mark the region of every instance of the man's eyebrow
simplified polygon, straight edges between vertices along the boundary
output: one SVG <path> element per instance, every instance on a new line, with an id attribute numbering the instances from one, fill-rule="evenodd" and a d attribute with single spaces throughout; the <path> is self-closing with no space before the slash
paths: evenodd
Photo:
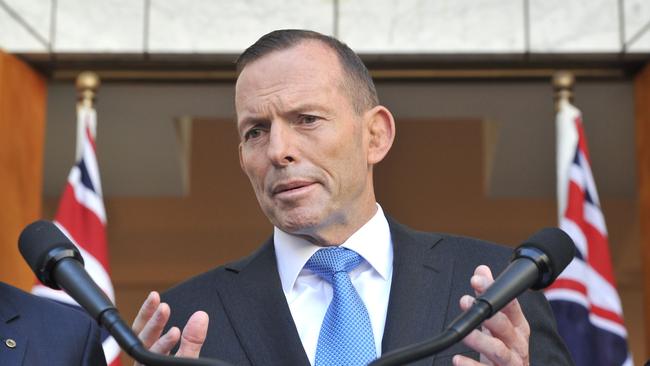
<path id="1" fill-rule="evenodd" d="M 260 116 L 250 115 L 245 117 L 238 122 L 239 127 L 245 127 L 251 125 L 255 125 L 267 122 L 268 120 L 269 119 Z"/>
<path id="2" fill-rule="evenodd" d="M 309 103 L 305 103 L 303 104 L 299 104 L 289 109 L 288 113 L 293 114 L 298 114 L 310 111 L 323 112 L 327 113 L 330 109 L 325 106 L 320 104 Z"/>

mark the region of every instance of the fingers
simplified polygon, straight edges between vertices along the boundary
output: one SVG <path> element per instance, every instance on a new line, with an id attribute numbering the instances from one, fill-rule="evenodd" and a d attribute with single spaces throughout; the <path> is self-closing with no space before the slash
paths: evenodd
<path id="1" fill-rule="evenodd" d="M 196 311 L 190 318 L 184 328 L 182 333 L 180 346 L 176 354 L 177 356 L 194 358 L 199 356 L 201 349 L 206 338 L 209 321 L 208 314 L 202 311 Z"/>
<path id="2" fill-rule="evenodd" d="M 453 365 L 456 366 L 477 366 L 482 364 L 479 362 L 467 357 L 460 355 L 455 355 L 452 360 Z"/>
<path id="3" fill-rule="evenodd" d="M 530 335 L 530 328 L 529 324 L 526 319 L 520 304 L 517 299 L 513 300 L 500 311 L 510 320 L 510 321 L 514 327 L 515 327 L 523 334 L 527 337 Z"/>
<path id="4" fill-rule="evenodd" d="M 515 299 L 505 306 L 501 311 L 505 314 L 515 327 L 526 329 L 525 333 L 530 334 L 529 325 L 517 300 Z M 477 294 L 478 295 L 482 294 L 494 281 L 491 271 L 486 265 L 481 265 L 476 268 L 474 275 L 470 281 L 472 286 Z"/>
<path id="5" fill-rule="evenodd" d="M 133 323 L 132 328 L 135 333 L 138 334 L 142 331 L 145 325 L 153 315 L 160 303 L 160 295 L 154 291 L 150 292 L 140 309 Z"/>
<path id="6" fill-rule="evenodd" d="M 487 358 L 492 359 L 495 357 L 502 360 L 505 358 L 498 355 L 498 347 L 505 347 L 505 350 L 511 350 L 520 355 L 525 355 L 528 351 L 528 338 L 529 334 L 523 332 L 512 324 L 511 320 L 503 312 L 498 312 L 489 319 L 483 322 L 483 332 L 477 332 L 481 335 L 471 334 L 465 338 L 464 343 L 471 348 L 482 354 L 488 355 L 491 351 L 496 351 L 496 356 Z M 461 297 L 460 303 L 461 309 L 464 311 L 470 308 L 474 302 L 474 298 L 468 295 Z M 492 342 L 491 340 L 497 340 L 497 343 Z"/>
<path id="7" fill-rule="evenodd" d="M 153 343 L 149 350 L 155 353 L 167 355 L 171 352 L 172 348 L 177 344 L 181 336 L 180 330 L 176 327 L 171 327 L 168 332 L 163 335 Z"/>
<path id="8" fill-rule="evenodd" d="M 516 298 L 505 307 L 483 323 L 482 330 L 473 330 L 463 341 L 467 346 L 475 350 L 488 360 L 497 365 L 524 365 L 528 363 L 530 327 Z M 490 269 L 486 266 L 478 266 L 469 282 L 478 297 L 494 282 Z M 474 365 L 479 363 L 459 355 L 454 358 L 454 365 Z M 461 309 L 466 310 L 472 306 L 474 300 L 473 296 L 465 295 L 460 300 Z"/>
<path id="9" fill-rule="evenodd" d="M 167 333 L 162 334 L 163 330 L 169 319 L 171 310 L 167 304 L 160 302 L 160 295 L 154 291 L 149 294 L 138 313 L 132 327 L 135 333 L 137 333 L 144 346 L 152 352 L 160 354 L 169 354 L 176 344 L 181 341 L 178 351 L 176 355 L 182 357 L 189 357 L 194 358 L 198 357 L 201 349 L 206 337 L 209 320 L 207 313 L 202 311 L 198 311 L 191 316 L 184 328 L 182 334 L 178 327 L 171 327 Z M 133 365 L 137 366 L 140 364 L 136 363 Z"/>
<path id="10" fill-rule="evenodd" d="M 488 266 L 483 265 L 479 265 L 475 270 L 474 275 L 470 278 L 470 283 L 475 292 L 477 296 L 482 294 L 494 281 L 491 271 Z"/>
<path id="11" fill-rule="evenodd" d="M 524 363 L 522 355 L 514 351 L 500 339 L 493 335 L 488 331 L 473 330 L 463 341 L 464 344 L 478 352 L 488 360 L 497 365 L 523 365 Z"/>
<path id="12" fill-rule="evenodd" d="M 161 304 L 159 294 L 154 291 L 148 295 L 140 309 L 133 323 L 132 328 L 142 342 L 145 347 L 153 352 L 164 354 L 168 354 L 172 347 L 177 343 L 180 336 L 180 332 L 177 328 L 173 328 L 160 338 L 160 336 L 165 325 L 169 317 L 170 310 L 167 304 Z M 133 366 L 141 366 L 137 361 Z"/>
<path id="13" fill-rule="evenodd" d="M 169 306 L 165 303 L 161 303 L 147 322 L 142 330 L 138 335 L 138 336 L 146 348 L 150 348 L 160 337 L 165 326 L 169 318 L 170 314 L 170 310 Z"/>

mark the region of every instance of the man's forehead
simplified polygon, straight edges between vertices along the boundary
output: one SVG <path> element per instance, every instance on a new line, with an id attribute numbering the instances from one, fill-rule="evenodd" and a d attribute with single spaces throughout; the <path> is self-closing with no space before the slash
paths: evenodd
<path id="1" fill-rule="evenodd" d="M 287 48 L 272 51 L 249 63 L 242 69 L 237 79 L 237 83 L 251 75 L 265 79 L 272 74 L 278 74 L 284 71 L 290 76 L 293 72 L 311 70 L 314 72 L 326 72 L 329 74 L 335 74 L 337 70 L 341 70 L 340 64 L 337 56 L 334 50 L 324 43 L 317 40 L 303 40 L 296 44 Z"/>
<path id="2" fill-rule="evenodd" d="M 238 104 L 252 95 L 269 93 L 288 86 L 295 88 L 305 88 L 329 85 L 333 86 L 342 82 L 341 69 L 337 56 L 328 46 L 319 41 L 309 41 L 302 42 L 289 48 L 272 52 L 250 63 L 243 68 L 236 82 L 235 99 Z"/>

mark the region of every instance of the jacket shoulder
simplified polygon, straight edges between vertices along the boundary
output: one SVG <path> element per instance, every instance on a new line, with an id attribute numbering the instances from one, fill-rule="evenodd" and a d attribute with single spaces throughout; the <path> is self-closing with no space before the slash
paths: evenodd
<path id="1" fill-rule="evenodd" d="M 389 224 L 391 228 L 391 232 L 395 246 L 400 245 L 406 242 L 414 245 L 425 246 L 433 255 L 448 258 L 453 258 L 457 264 L 475 265 L 484 264 L 499 270 L 505 267 L 511 258 L 514 248 L 492 242 L 471 237 L 439 232 L 427 232 L 412 229 L 389 218 Z"/>
<path id="2" fill-rule="evenodd" d="M 105 359 L 101 344 L 99 326 L 84 310 L 77 306 L 63 304 L 27 293 L 14 287 L 0 283 L 0 296 L 3 300 L 0 304 L 0 311 L 7 326 L 25 336 L 29 339 L 29 347 L 26 360 L 30 364 L 40 364 L 41 360 L 51 365 L 67 365 L 71 364 L 86 365 L 105 365 Z"/>

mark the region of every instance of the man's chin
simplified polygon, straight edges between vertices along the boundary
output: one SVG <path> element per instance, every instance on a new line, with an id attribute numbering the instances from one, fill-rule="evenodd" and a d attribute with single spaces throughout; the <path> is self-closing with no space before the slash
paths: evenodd
<path id="1" fill-rule="evenodd" d="M 299 235 L 304 235 L 312 232 L 315 226 L 312 221 L 294 220 L 288 221 L 283 221 L 277 225 L 281 230 L 290 234 Z"/>
<path id="2" fill-rule="evenodd" d="M 283 231 L 295 235 L 309 235 L 309 233 L 314 231 L 320 221 L 318 217 L 305 213 L 298 213 L 296 212 L 292 214 L 285 214 L 280 216 L 276 216 L 276 220 L 273 220 L 275 225 Z"/>

